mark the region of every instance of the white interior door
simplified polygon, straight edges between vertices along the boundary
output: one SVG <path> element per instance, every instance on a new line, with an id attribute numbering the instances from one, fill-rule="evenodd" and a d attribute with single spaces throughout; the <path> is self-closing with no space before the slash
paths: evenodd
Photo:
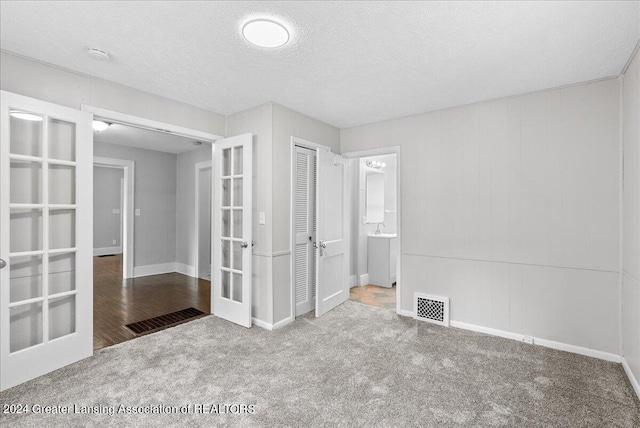
<path id="1" fill-rule="evenodd" d="M 295 167 L 294 194 L 295 200 L 294 211 L 294 222 L 295 244 L 294 252 L 295 292 L 295 315 L 299 316 L 312 310 L 315 306 L 315 278 L 316 262 L 314 244 L 316 237 L 316 211 L 315 207 L 316 191 L 316 151 L 295 145 Z"/>
<path id="2" fill-rule="evenodd" d="M 317 201 L 316 206 L 317 236 L 316 267 L 316 316 L 320 316 L 347 300 L 349 295 L 349 284 L 348 271 L 349 265 L 348 230 L 346 210 L 348 206 L 346 186 L 347 180 L 347 161 L 342 157 L 324 149 L 317 149 Z"/>
<path id="3" fill-rule="evenodd" d="M 93 339 L 92 197 L 93 161 L 91 114 L 2 91 L 1 95 L 0 182 L 0 311 L 0 386 L 3 390 L 92 355 Z"/>
<path id="4" fill-rule="evenodd" d="M 244 134 L 239 136 L 219 140 L 215 142 L 213 150 L 214 168 L 213 215 L 213 264 L 212 311 L 214 315 L 247 327 L 251 327 L 252 239 L 252 134 Z"/>

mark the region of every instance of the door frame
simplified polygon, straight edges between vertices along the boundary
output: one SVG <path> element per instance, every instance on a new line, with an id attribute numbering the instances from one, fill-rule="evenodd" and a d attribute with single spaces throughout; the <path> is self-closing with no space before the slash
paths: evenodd
<path id="1" fill-rule="evenodd" d="M 200 278 L 199 274 L 200 270 L 199 261 L 199 253 L 200 249 L 199 242 L 199 222 L 200 218 L 199 214 L 200 204 L 200 194 L 199 173 L 203 170 L 210 168 L 211 170 L 211 177 L 210 188 L 213 193 L 213 160 L 206 161 L 195 163 L 195 185 L 194 190 L 195 198 L 195 213 L 194 220 L 195 218 L 194 231 L 194 252 L 195 256 L 194 265 L 194 277 Z M 213 196 L 210 201 L 209 208 L 210 215 L 212 216 L 213 212 Z M 212 269 L 213 254 L 210 249 L 210 264 Z M 210 248 L 212 245 L 212 233 L 209 234 Z M 211 279 L 212 272 L 210 270 L 209 274 Z"/>
<path id="2" fill-rule="evenodd" d="M 111 122 L 140 128 L 154 131 L 158 131 L 174 135 L 214 143 L 216 140 L 224 138 L 223 136 L 184 127 L 141 117 L 119 112 L 85 104 L 81 104 L 81 110 L 94 114 L 94 120 L 96 116 L 102 119 L 105 119 Z"/>
<path id="3" fill-rule="evenodd" d="M 291 294 L 290 305 L 290 313 L 289 322 L 295 321 L 295 308 L 296 304 L 295 287 L 295 220 L 295 195 L 294 191 L 295 185 L 295 146 L 303 147 L 308 149 L 315 150 L 319 148 L 331 151 L 331 147 L 313 142 L 298 137 L 292 136 L 290 144 L 290 213 L 289 218 L 290 222 L 289 226 L 290 234 L 290 290 Z M 317 179 L 316 186 L 317 188 Z"/>
<path id="4" fill-rule="evenodd" d="M 366 157 L 394 154 L 396 155 L 396 199 L 397 221 L 397 235 L 399 252 L 397 256 L 396 279 L 396 313 L 400 315 L 408 315 L 401 310 L 402 292 L 402 216 L 401 158 L 401 149 L 399 145 L 389 147 L 344 153 L 342 156 L 348 159 L 358 159 Z M 353 215 L 353 207 L 350 207 L 350 214 Z M 349 245 L 353 244 L 350 241 Z"/>
<path id="5" fill-rule="evenodd" d="M 81 103 L 81 110 L 93 114 L 93 120 L 97 117 L 111 122 L 135 127 L 154 131 L 158 131 L 174 135 L 213 143 L 217 140 L 224 138 L 223 136 L 167 123 L 141 117 L 119 112 Z M 131 257 L 132 261 L 130 273 L 125 277 L 133 278 L 133 257 Z M 132 202 L 131 208 L 135 211 L 135 207 Z M 212 144 L 213 150 L 215 150 L 214 144 Z M 133 226 L 134 221 L 130 220 Z M 133 242 L 133 236 L 130 241 Z M 132 171 L 132 179 L 133 177 L 133 169 Z M 133 194 L 136 191 L 132 190 Z"/>
<path id="6" fill-rule="evenodd" d="M 123 263 L 123 279 L 134 278 L 134 244 L 135 236 L 134 231 L 135 223 L 134 218 L 135 196 L 134 190 L 135 172 L 135 162 L 130 160 L 93 156 L 93 166 L 118 169 L 124 169 L 124 192 L 122 212 L 122 235 Z"/>

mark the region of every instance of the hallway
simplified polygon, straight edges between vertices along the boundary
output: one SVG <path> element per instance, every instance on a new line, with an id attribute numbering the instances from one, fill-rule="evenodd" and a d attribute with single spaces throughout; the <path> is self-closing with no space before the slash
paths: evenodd
<path id="1" fill-rule="evenodd" d="M 149 276 L 126 280 L 123 287 L 122 270 L 122 253 L 111 256 L 98 256 L 93 258 L 94 262 L 94 350 L 120 343 L 138 337 L 125 325 L 189 308 L 195 308 L 206 314 L 210 314 L 210 282 L 177 273 L 171 273 Z"/>

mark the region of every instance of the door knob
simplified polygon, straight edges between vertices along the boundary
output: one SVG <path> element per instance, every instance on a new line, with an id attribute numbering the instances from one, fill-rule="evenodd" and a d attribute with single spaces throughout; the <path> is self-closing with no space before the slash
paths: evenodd
<path id="1" fill-rule="evenodd" d="M 323 240 L 319 241 L 319 244 L 320 256 L 323 256 L 323 249 L 327 248 L 326 247 L 326 245 Z"/>
<path id="2" fill-rule="evenodd" d="M 244 241 L 240 244 L 241 248 L 246 248 L 248 247 L 248 243 L 245 241 Z"/>
<path id="3" fill-rule="evenodd" d="M 5 260 L 1 259 L 0 260 L 0 269 L 4 268 L 6 265 L 6 264 Z"/>

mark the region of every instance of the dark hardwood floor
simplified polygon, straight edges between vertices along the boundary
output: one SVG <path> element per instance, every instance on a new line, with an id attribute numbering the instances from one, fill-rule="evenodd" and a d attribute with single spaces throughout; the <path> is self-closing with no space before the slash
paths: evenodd
<path id="1" fill-rule="evenodd" d="M 149 276 L 126 280 L 122 280 L 122 254 L 104 257 L 94 257 L 94 349 L 98 349 L 126 341 L 138 337 L 124 325 L 192 307 L 210 314 L 210 282 L 176 273 Z"/>

